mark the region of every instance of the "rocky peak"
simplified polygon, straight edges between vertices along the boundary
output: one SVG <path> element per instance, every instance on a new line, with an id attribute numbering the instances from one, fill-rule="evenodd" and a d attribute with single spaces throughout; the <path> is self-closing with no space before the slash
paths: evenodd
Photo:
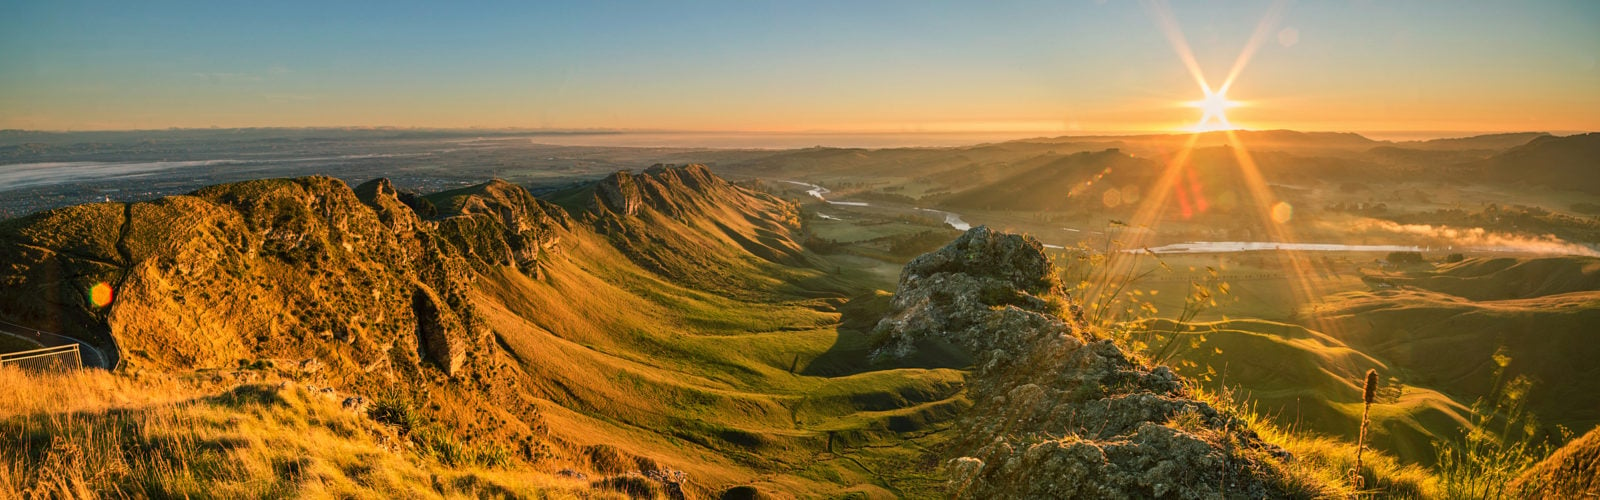
<path id="1" fill-rule="evenodd" d="M 960 274 L 979 279 L 994 280 L 1028 294 L 1043 295 L 1057 293 L 1058 282 L 1053 267 L 1040 242 L 1030 236 L 997 232 L 982 225 L 965 233 L 941 249 L 915 258 L 903 269 L 899 284 L 904 286 L 919 279 L 941 273 Z"/>
<path id="2" fill-rule="evenodd" d="M 878 323 L 876 334 L 886 340 L 877 357 L 907 357 L 919 341 L 938 340 L 966 348 L 976 362 L 966 385 L 974 406 L 964 418 L 950 461 L 953 493 L 962 498 L 1215 498 L 1220 496 L 1283 497 L 1281 463 L 1287 454 L 1262 440 L 1239 418 L 1193 397 L 1181 379 L 1164 366 L 1152 366 L 1128 356 L 1111 341 L 1097 340 L 1061 316 L 1069 303 L 1056 284 L 1055 271 L 1036 239 L 978 227 L 939 250 L 914 259 L 902 275 L 889 315 Z"/>
<path id="3" fill-rule="evenodd" d="M 418 213 L 400 199 L 400 194 L 387 178 L 378 178 L 359 185 L 354 190 L 356 196 L 365 204 L 372 208 L 382 222 L 392 230 L 399 232 L 407 232 L 416 230 L 421 223 Z"/>
<path id="4" fill-rule="evenodd" d="M 1022 342 L 1009 336 L 1049 330 L 1067 331 L 1067 324 L 1055 315 L 1063 304 L 1054 270 L 1040 243 L 1029 236 L 1002 233 L 980 226 L 969 231 L 941 249 L 915 258 L 903 269 L 892 307 L 898 313 L 884 319 L 877 328 L 885 341 L 875 354 L 879 357 L 905 357 L 914 352 L 916 343 L 923 340 L 936 340 L 958 344 L 975 353 Z"/>
<path id="5" fill-rule="evenodd" d="M 563 229 L 570 229 L 570 216 L 558 206 L 537 198 L 520 186 L 500 179 L 495 179 L 486 183 L 460 190 L 442 194 L 443 203 L 439 208 L 443 217 L 480 214 L 494 216 L 509 230 L 517 233 L 552 230 L 557 226 Z"/>
<path id="6" fill-rule="evenodd" d="M 490 182 L 433 196 L 443 217 L 438 223 L 440 233 L 466 257 L 482 264 L 513 266 L 532 276 L 537 276 L 537 264 L 543 253 L 551 250 L 571 228 L 571 219 L 565 210 L 553 204 L 536 198 L 520 186 L 497 179 Z"/>
<path id="7" fill-rule="evenodd" d="M 699 164 L 679 165 L 656 164 L 637 174 L 625 170 L 614 173 L 597 184 L 591 207 L 594 211 L 603 214 L 609 213 L 624 216 L 633 216 L 646 207 L 671 215 L 680 215 L 691 207 L 704 204 L 711 198 L 730 188 L 731 184 L 711 173 L 708 167 Z"/>
<path id="8" fill-rule="evenodd" d="M 642 195 L 635 177 L 630 171 L 624 170 L 611 174 L 597 184 L 595 188 L 595 198 L 593 206 L 597 211 L 614 213 L 624 216 L 634 215 L 642 204 Z"/>

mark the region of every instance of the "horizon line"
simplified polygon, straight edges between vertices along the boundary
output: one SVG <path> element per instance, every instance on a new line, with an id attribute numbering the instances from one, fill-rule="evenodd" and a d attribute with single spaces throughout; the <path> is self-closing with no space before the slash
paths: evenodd
<path id="1" fill-rule="evenodd" d="M 980 135 L 987 136 L 1015 134 L 1019 136 L 1017 140 L 1035 138 L 1176 136 L 1217 133 L 1224 131 L 1156 130 L 1125 129 L 1058 131 L 1036 130 L 952 130 L 816 129 L 792 130 L 751 129 L 741 130 L 701 129 L 611 128 L 487 127 L 482 126 L 452 127 L 374 125 L 306 125 L 302 126 L 172 127 L 160 128 L 98 129 L 32 129 L 14 128 L 0 129 L 0 134 L 154 133 L 169 132 L 224 131 L 416 131 L 439 132 L 479 132 L 586 135 L 660 134 L 667 135 L 713 135 L 822 136 L 827 135 L 876 136 L 913 135 L 942 136 Z M 1479 137 L 1492 135 L 1537 134 L 1564 136 L 1600 132 L 1593 130 L 1473 130 L 1469 129 L 1309 130 L 1286 128 L 1260 128 L 1236 127 L 1228 130 L 1243 132 L 1291 132 L 1311 134 L 1352 134 L 1375 141 L 1398 142 Z M 1373 136 L 1411 136 L 1407 140 L 1381 139 Z"/>

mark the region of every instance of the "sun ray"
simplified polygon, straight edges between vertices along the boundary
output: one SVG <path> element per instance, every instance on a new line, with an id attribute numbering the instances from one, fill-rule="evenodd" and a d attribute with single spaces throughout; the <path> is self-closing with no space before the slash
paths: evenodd
<path id="1" fill-rule="evenodd" d="M 1284 202 L 1273 193 L 1248 149 L 1235 131 L 1229 130 L 1224 132 L 1260 219 L 1271 241 L 1289 243 L 1297 241 L 1288 219 L 1281 220 L 1276 211 Z M 1297 306 L 1308 306 L 1316 303 L 1325 293 L 1310 279 L 1317 270 L 1305 252 L 1296 250 L 1279 250 L 1288 262 L 1287 276 L 1290 280 L 1291 292 Z M 1325 333 L 1334 333 L 1327 331 L 1329 325 L 1318 323 L 1306 325 Z M 1314 316 L 1305 319 L 1316 321 Z"/>
<path id="2" fill-rule="evenodd" d="M 1166 37 L 1185 66 L 1202 89 L 1209 91 L 1210 87 L 1205 78 L 1203 72 L 1194 56 L 1180 27 L 1167 2 L 1163 0 L 1149 0 L 1141 3 L 1154 19 L 1158 27 Z"/>
<path id="3" fill-rule="evenodd" d="M 1228 91 L 1257 51 L 1265 42 L 1283 16 L 1288 4 L 1281 0 L 1273 3 L 1257 24 L 1256 29 L 1236 59 L 1232 67 L 1217 92 L 1224 94 Z"/>
<path id="4" fill-rule="evenodd" d="M 1103 277 L 1091 290 L 1090 301 L 1106 297 L 1119 286 L 1115 277 L 1125 276 L 1135 269 L 1143 254 L 1142 249 L 1147 247 L 1162 212 L 1167 208 L 1168 202 L 1189 163 L 1192 152 L 1201 137 L 1197 134 L 1191 134 L 1183 146 L 1167 159 L 1162 173 L 1152 188 L 1148 190 L 1131 218 L 1118 236 L 1118 247 L 1129 251 L 1108 248 Z M 1106 233 L 1108 240 L 1113 236 L 1113 231 L 1108 227 Z"/>

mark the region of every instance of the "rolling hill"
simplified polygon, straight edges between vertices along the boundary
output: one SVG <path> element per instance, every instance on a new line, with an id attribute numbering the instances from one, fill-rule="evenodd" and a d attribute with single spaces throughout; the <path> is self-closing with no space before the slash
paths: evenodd
<path id="1" fill-rule="evenodd" d="M 1587 381 L 1600 379 L 1590 359 L 1600 355 L 1593 342 L 1593 325 L 1600 324 L 1600 259 L 1571 256 L 1540 258 L 1471 258 L 1425 270 L 1374 273 L 1364 277 L 1374 290 L 1333 295 L 1306 311 L 1299 324 L 1243 319 L 1195 324 L 1194 344 L 1176 355 L 1178 371 L 1217 386 L 1239 387 L 1257 404 L 1257 410 L 1284 426 L 1353 440 L 1359 427 L 1361 387 L 1356 383 L 1367 369 L 1376 369 L 1383 378 L 1383 397 L 1373 408 L 1377 425 L 1373 444 L 1411 462 L 1432 463 L 1436 441 L 1458 439 L 1463 429 L 1471 429 L 1471 405 L 1480 398 L 1489 398 L 1520 376 L 1531 382 L 1523 400 L 1542 425 L 1540 432 L 1557 435 L 1556 425 L 1581 430 L 1600 424 L 1600 399 Z M 1151 331 L 1169 332 L 1174 327 L 1169 320 L 1153 321 Z"/>
<path id="2" fill-rule="evenodd" d="M 1595 194 L 1600 193 L 1600 165 L 1595 160 L 1600 157 L 1600 132 L 1562 137 L 1542 136 L 1476 164 L 1492 181 L 1521 183 Z"/>

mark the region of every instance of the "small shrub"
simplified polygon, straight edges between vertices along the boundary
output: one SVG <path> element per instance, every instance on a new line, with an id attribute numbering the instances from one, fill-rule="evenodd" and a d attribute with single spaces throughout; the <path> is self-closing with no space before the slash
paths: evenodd
<path id="1" fill-rule="evenodd" d="M 1186 406 L 1171 416 L 1168 421 L 1169 426 L 1181 430 L 1192 433 L 1201 431 L 1205 429 L 1205 419 L 1194 406 Z"/>
<path id="2" fill-rule="evenodd" d="M 471 462 L 468 448 L 443 429 L 435 426 L 426 426 L 411 435 L 411 440 L 417 447 L 418 453 L 433 458 L 441 463 L 451 466 L 465 465 Z"/>
<path id="3" fill-rule="evenodd" d="M 629 471 L 636 463 L 614 446 L 602 444 L 586 447 L 584 453 L 594 470 L 606 474 L 615 474 Z"/>
<path id="4" fill-rule="evenodd" d="M 375 397 L 368 408 L 368 416 L 378 422 L 394 427 L 403 435 L 409 434 L 420 425 L 421 419 L 411 399 L 396 391 L 390 391 Z"/>
<path id="5" fill-rule="evenodd" d="M 503 468 L 511 465 L 511 453 L 505 448 L 495 445 L 484 445 L 471 448 L 471 462 L 476 465 L 489 468 Z"/>
<path id="6" fill-rule="evenodd" d="M 1435 467 L 1445 494 L 1451 498 L 1496 498 L 1518 497 L 1514 492 L 1506 491 L 1508 485 L 1526 469 L 1551 454 L 1559 445 L 1539 433 L 1537 418 L 1526 409 L 1526 397 L 1534 382 L 1524 375 L 1507 378 L 1506 369 L 1512 359 L 1501 350 L 1492 357 L 1496 365 L 1491 393 L 1472 404 L 1472 426 L 1463 428 L 1464 438 L 1436 443 L 1438 462 Z"/>

